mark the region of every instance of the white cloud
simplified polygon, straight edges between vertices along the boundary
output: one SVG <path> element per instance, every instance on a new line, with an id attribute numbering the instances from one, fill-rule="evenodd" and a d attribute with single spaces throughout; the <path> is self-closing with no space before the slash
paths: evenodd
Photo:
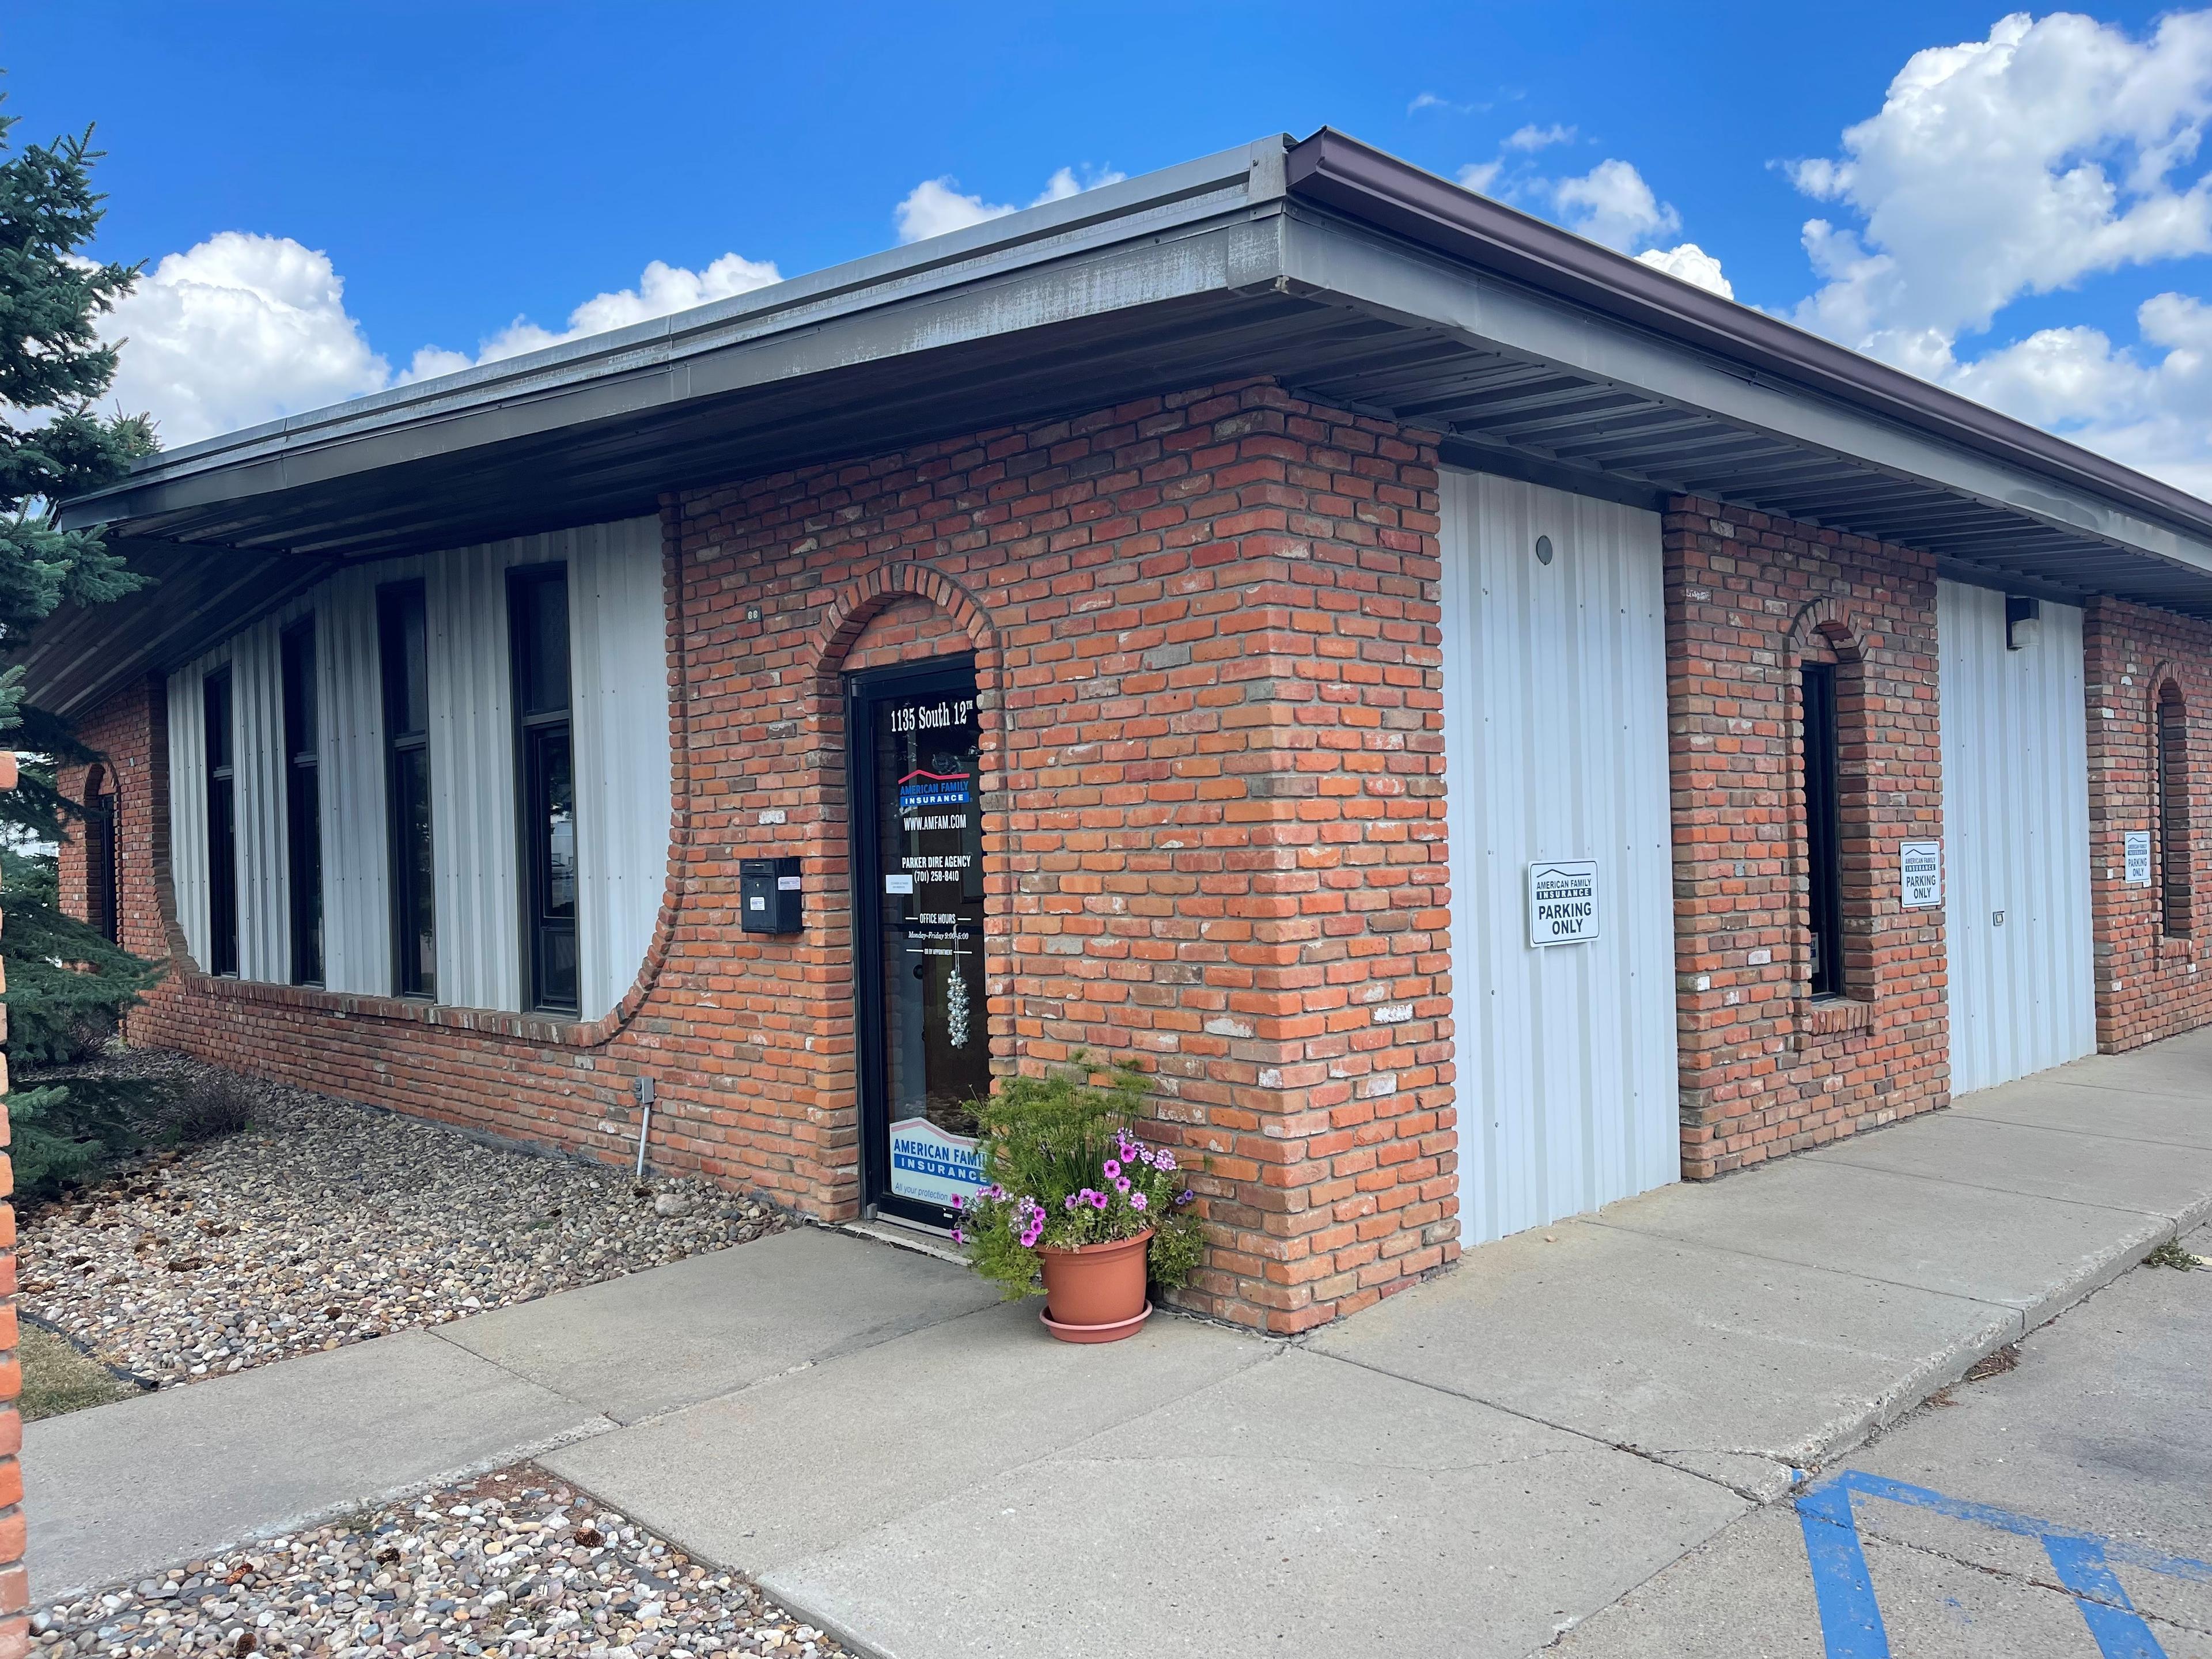
<path id="1" fill-rule="evenodd" d="M 1454 101 L 1431 92 L 1424 91 L 1410 101 L 1407 107 L 1408 116 L 1427 110 L 1438 109 L 1458 114 L 1468 114 L 1486 110 L 1491 106 L 1485 103 Z"/>
<path id="2" fill-rule="evenodd" d="M 903 245 L 967 228 L 1016 212 L 1016 205 L 987 204 L 980 194 L 962 194 L 954 178 L 945 176 L 922 181 L 896 204 L 893 213 L 899 240 Z M 1053 173 L 1042 191 L 1028 205 L 1036 206 L 1070 198 L 1087 190 L 1121 181 L 1127 175 L 1116 171 L 1097 172 L 1080 180 L 1072 168 L 1064 166 Z"/>
<path id="3" fill-rule="evenodd" d="M 172 447 L 380 389 L 389 381 L 389 368 L 343 307 L 343 284 L 327 255 L 287 239 L 228 231 L 161 260 L 100 325 L 106 339 L 124 341 L 111 399 L 126 410 L 153 412 L 163 445 Z"/>
<path id="4" fill-rule="evenodd" d="M 1680 231 L 1680 216 L 1671 205 L 1659 202 L 1636 167 L 1625 161 L 1609 159 L 1601 161 L 1585 175 L 1557 181 L 1549 186 L 1549 198 L 1569 229 L 1623 252 Z"/>
<path id="5" fill-rule="evenodd" d="M 122 343 L 111 400 L 126 410 L 152 413 L 162 443 L 171 448 L 297 412 L 740 294 L 781 280 L 775 265 L 726 253 L 698 272 L 655 261 L 647 266 L 636 288 L 596 295 L 571 311 L 566 330 L 557 333 L 520 319 L 483 343 L 476 356 L 430 345 L 416 350 L 408 368 L 396 377 L 344 306 L 344 285 L 328 255 L 291 240 L 234 231 L 222 233 L 161 260 L 100 323 L 103 337 Z"/>
<path id="6" fill-rule="evenodd" d="M 1577 129 L 1571 125 L 1554 125 L 1546 127 L 1529 123 L 1516 130 L 1504 140 L 1504 148 L 1531 153 L 1547 147 L 1571 142 L 1577 137 Z"/>
<path id="7" fill-rule="evenodd" d="M 1457 176 L 1457 181 L 1464 188 L 1479 193 L 1490 194 L 1504 167 L 1503 159 L 1483 163 L 1471 163 L 1462 167 Z"/>
<path id="8" fill-rule="evenodd" d="M 1638 260 L 1685 282 L 1709 290 L 1728 299 L 1734 299 L 1734 290 L 1718 260 L 1694 243 L 1685 242 L 1668 249 L 1650 248 L 1637 255 Z"/>
<path id="9" fill-rule="evenodd" d="M 1824 218 L 1807 222 L 1803 241 L 1824 285 L 1798 308 L 1797 319 L 1862 349 L 1914 366 L 1937 362 L 1960 334 L 1988 329 L 1999 309 L 2022 295 L 2063 289 L 2090 274 L 2212 250 L 2212 191 L 2203 179 L 2175 180 L 2174 173 L 2195 157 L 2212 104 L 2212 13 L 2169 15 L 2147 40 L 2078 15 L 2007 15 L 1982 40 L 1917 52 L 1891 82 L 1881 112 L 1843 134 L 1843 156 L 1797 162 L 1790 173 L 1801 191 L 1846 209 L 1861 222 L 1841 228 Z"/>
<path id="10" fill-rule="evenodd" d="M 2212 252 L 2212 179 L 2194 171 L 2212 106 L 2212 11 L 2168 15 L 2143 39 L 2078 15 L 2007 15 L 1983 40 L 1917 52 L 1891 82 L 1880 112 L 1843 133 L 1840 155 L 1796 162 L 1789 172 L 1801 191 L 1838 210 L 1805 223 L 1802 241 L 1820 286 L 1795 309 L 1795 319 L 1843 342 L 2200 493 L 2212 492 L 2212 309 L 2184 293 L 2162 293 L 2138 308 L 2136 343 L 2119 345 L 2093 326 L 2048 328 L 1976 356 L 1962 353 L 1962 342 L 1990 329 L 2007 307 L 2024 296 L 2067 289 L 2095 275 Z"/>
<path id="11" fill-rule="evenodd" d="M 1495 160 L 1462 166 L 1456 177 L 1462 187 L 1550 214 L 1570 229 L 1624 252 L 1634 252 L 1641 262 L 1733 301 L 1735 293 L 1718 258 L 1692 241 L 1659 246 L 1664 239 L 1679 234 L 1682 223 L 1675 208 L 1660 200 L 1632 162 L 1608 157 L 1582 175 L 1559 179 L 1542 176 L 1514 157 L 1574 140 L 1576 128 L 1557 125 L 1543 128 L 1531 124 L 1509 136 Z"/>
<path id="12" fill-rule="evenodd" d="M 776 265 L 728 252 L 697 271 L 655 260 L 647 264 L 636 288 L 599 294 L 571 311 L 566 329 L 556 333 L 520 317 L 481 343 L 477 362 L 497 361 L 586 336 L 605 332 L 757 289 L 784 280 Z M 427 347 L 419 352 L 407 379 L 445 373 L 469 365 L 463 355 Z"/>

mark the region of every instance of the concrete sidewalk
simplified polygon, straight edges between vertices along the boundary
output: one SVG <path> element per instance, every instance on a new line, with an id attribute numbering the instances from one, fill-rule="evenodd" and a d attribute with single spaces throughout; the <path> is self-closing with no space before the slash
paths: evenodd
<path id="1" fill-rule="evenodd" d="M 1708 1186 L 1674 1188 L 1474 1252 L 1455 1270 L 1344 1324 L 1288 1345 L 1169 1318 L 1113 1348 L 1068 1349 L 951 1266 L 828 1232 L 798 1233 L 404 1338 L 32 1425 L 25 1446 L 35 1597 L 137 1575 L 206 1545 L 208 1529 L 276 1530 L 382 1493 L 526 1453 L 703 1556 L 750 1572 L 804 1616 L 884 1656 L 1333 1651 L 1399 1642 L 1425 1650 L 1519 1656 L 1612 1602 L 1738 1517 L 2212 1212 L 2212 1031 L 1971 1097 L 1954 1110 Z M 447 1399 L 388 1387 L 429 1343 L 466 1377 Z M 360 1433 L 356 1412 L 380 1389 L 374 1434 Z M 193 1513 L 145 1512 L 162 1492 Z"/>

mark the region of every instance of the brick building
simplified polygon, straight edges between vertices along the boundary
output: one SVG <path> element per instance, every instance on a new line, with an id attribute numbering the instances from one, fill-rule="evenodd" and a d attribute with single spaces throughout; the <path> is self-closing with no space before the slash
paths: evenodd
<path id="1" fill-rule="evenodd" d="M 40 702 L 74 715 L 106 757 L 83 787 L 106 810 L 64 861 L 71 902 L 171 969 L 132 1036 L 507 1137 L 611 1159 L 631 1156 L 650 1101 L 649 1155 L 828 1219 L 872 1213 L 928 1225 L 973 1178 L 960 1103 L 1000 1075 L 1086 1054 L 1141 1066 L 1162 1133 L 1191 1153 L 1212 1244 L 1195 1305 L 1275 1332 L 1349 1313 L 1489 1239 L 1682 1177 L 1705 1177 L 1944 1104 L 1960 1093 L 2212 1018 L 2194 938 L 2212 782 L 2201 713 L 2212 605 L 2212 506 L 1330 134 L 1261 143 L 685 313 L 171 452 L 65 516 L 108 532 L 159 585 L 122 604 L 56 619 L 20 653 Z"/>

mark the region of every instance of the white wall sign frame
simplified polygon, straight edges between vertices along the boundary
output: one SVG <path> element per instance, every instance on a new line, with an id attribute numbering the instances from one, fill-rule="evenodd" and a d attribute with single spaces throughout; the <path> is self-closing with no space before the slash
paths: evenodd
<path id="1" fill-rule="evenodd" d="M 2146 830 L 2124 832 L 2124 881 L 2129 885 L 2148 886 L 2152 882 L 2151 834 Z"/>
<path id="2" fill-rule="evenodd" d="M 1601 902 L 1599 869 L 1596 860 L 1541 860 L 1528 866 L 1528 943 L 1537 948 L 1595 941 L 1601 937 Z"/>
<path id="3" fill-rule="evenodd" d="M 1942 842 L 1939 840 L 1900 842 L 1899 845 L 1899 875 L 1902 908 L 1909 909 L 1936 908 L 1943 904 Z"/>

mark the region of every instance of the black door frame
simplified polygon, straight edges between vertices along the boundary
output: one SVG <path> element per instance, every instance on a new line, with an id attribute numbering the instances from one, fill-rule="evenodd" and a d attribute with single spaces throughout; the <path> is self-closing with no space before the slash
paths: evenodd
<path id="1" fill-rule="evenodd" d="M 863 1210 L 944 1228 L 954 1224 L 957 1213 L 947 1207 L 897 1195 L 890 1190 L 888 1061 L 884 1030 L 882 851 L 874 753 L 876 704 L 889 700 L 944 690 L 977 691 L 975 656 L 964 654 L 848 673 L 844 678 L 848 814 L 848 842 L 853 896 L 853 985 L 856 1018 L 854 1056 L 860 1113 Z M 979 791 L 974 810 L 982 811 Z"/>

